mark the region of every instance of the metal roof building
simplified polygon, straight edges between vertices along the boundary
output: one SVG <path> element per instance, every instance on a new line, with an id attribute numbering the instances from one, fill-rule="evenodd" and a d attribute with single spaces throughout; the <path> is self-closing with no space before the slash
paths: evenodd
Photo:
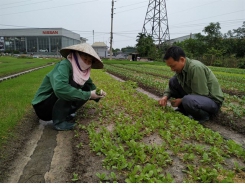
<path id="1" fill-rule="evenodd" d="M 195 34 L 192 34 L 180 37 L 172 39 L 171 39 L 168 41 L 165 42 L 167 43 L 173 44 L 175 42 L 181 42 L 188 39 L 196 39 L 196 37 L 197 33 L 193 33 Z"/>
<path id="2" fill-rule="evenodd" d="M 50 54 L 58 53 L 59 50 L 64 47 L 85 42 L 88 40 L 79 36 L 80 35 L 71 31 L 61 28 L 25 28 L 23 29 L 0 29 L 0 51 L 10 51 L 8 52 L 18 51 L 21 53 L 35 53 L 44 52 L 47 54 L 52 53 Z"/>
<path id="3" fill-rule="evenodd" d="M 108 53 L 108 46 L 103 42 L 96 42 L 92 44 L 93 49 L 95 50 L 100 57 L 105 58 L 107 57 Z"/>

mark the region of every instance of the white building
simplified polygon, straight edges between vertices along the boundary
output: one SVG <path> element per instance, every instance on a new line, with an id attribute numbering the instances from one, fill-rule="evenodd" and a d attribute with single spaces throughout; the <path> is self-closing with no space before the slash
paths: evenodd
<path id="1" fill-rule="evenodd" d="M 103 42 L 96 42 L 92 44 L 93 49 L 96 51 L 99 56 L 99 57 L 104 58 L 106 58 L 108 54 L 108 46 Z"/>
<path id="2" fill-rule="evenodd" d="M 18 51 L 21 53 L 32 53 L 45 52 L 46 54 L 50 53 L 57 53 L 61 48 L 76 44 L 82 43 L 87 41 L 87 39 L 80 37 L 80 35 L 71 31 L 61 28 L 23 28 L 21 29 L 0 29 L 0 51 Z"/>

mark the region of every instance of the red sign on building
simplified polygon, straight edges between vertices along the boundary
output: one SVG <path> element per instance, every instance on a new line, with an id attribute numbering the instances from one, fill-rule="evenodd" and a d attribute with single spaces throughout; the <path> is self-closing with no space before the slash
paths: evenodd
<path id="1" fill-rule="evenodd" d="M 58 34 L 58 31 L 43 31 L 43 34 Z"/>

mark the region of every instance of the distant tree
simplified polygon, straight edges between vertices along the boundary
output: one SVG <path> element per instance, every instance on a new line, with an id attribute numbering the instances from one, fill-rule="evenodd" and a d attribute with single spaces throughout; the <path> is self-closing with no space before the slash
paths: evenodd
<path id="1" fill-rule="evenodd" d="M 175 43 L 175 45 L 182 47 L 185 51 L 187 56 L 189 57 L 196 58 L 200 57 L 201 56 L 207 51 L 207 47 L 205 43 L 206 42 L 202 42 L 204 41 L 198 39 L 194 39 L 190 38 L 191 39 L 187 39 L 181 42 Z"/>
<path id="2" fill-rule="evenodd" d="M 236 57 L 245 57 L 245 39 L 238 39 L 237 42 L 236 47 L 237 45 L 236 50 Z"/>
<path id="3" fill-rule="evenodd" d="M 234 33 L 230 30 L 228 32 L 224 34 L 223 38 L 226 38 L 224 39 L 229 38 L 233 38 L 234 37 Z"/>
<path id="4" fill-rule="evenodd" d="M 229 30 L 224 36 L 223 44 L 222 44 L 225 49 L 226 49 L 226 53 L 233 54 L 237 57 L 244 57 L 245 55 L 245 21 L 244 21 L 242 26 L 236 29 L 233 29 L 233 32 Z"/>
<path id="5" fill-rule="evenodd" d="M 240 27 L 237 29 L 233 29 L 234 33 L 234 36 L 237 38 L 241 39 L 245 38 L 245 22 L 244 20 L 242 27 Z"/>
<path id="6" fill-rule="evenodd" d="M 222 33 L 220 32 L 221 26 L 220 28 L 220 23 L 218 22 L 216 23 L 211 23 L 207 26 L 205 27 L 203 31 L 203 32 L 208 35 L 206 37 L 205 35 L 205 40 L 209 48 L 214 47 L 220 47 L 220 42 L 222 38 Z"/>
<path id="7" fill-rule="evenodd" d="M 112 49 L 113 55 L 117 55 L 120 51 L 120 49 L 118 48 L 114 49 Z"/>
<path id="8" fill-rule="evenodd" d="M 128 46 L 126 47 L 121 49 L 122 52 L 126 54 L 128 54 L 133 53 L 137 51 L 136 47 Z"/>
<path id="9" fill-rule="evenodd" d="M 156 49 L 157 49 L 154 43 L 154 41 L 152 37 L 152 36 L 140 33 L 139 33 L 136 40 L 137 42 L 136 46 L 137 50 L 141 57 L 150 57 L 152 59 L 156 59 L 157 55 L 158 57 L 157 53 Z"/>

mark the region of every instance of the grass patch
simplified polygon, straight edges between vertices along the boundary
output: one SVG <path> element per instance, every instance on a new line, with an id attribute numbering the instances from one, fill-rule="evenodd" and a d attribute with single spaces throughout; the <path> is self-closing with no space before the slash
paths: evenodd
<path id="1" fill-rule="evenodd" d="M 32 107 L 31 105 L 31 101 L 40 84 L 44 77 L 54 66 L 50 66 L 43 69 L 26 74 L 10 80 L 4 81 L 0 83 L 0 118 L 1 116 L 0 123 L 0 147 L 12 134 L 12 130 L 24 116 Z"/>
<path id="2" fill-rule="evenodd" d="M 36 58 L 28 59 L 24 58 L 20 58 L 5 56 L 1 56 L 0 59 L 0 77 L 2 77 L 21 72 L 34 68 L 57 62 L 61 60 L 59 58 L 59 60 L 55 58 L 47 59 Z"/>

